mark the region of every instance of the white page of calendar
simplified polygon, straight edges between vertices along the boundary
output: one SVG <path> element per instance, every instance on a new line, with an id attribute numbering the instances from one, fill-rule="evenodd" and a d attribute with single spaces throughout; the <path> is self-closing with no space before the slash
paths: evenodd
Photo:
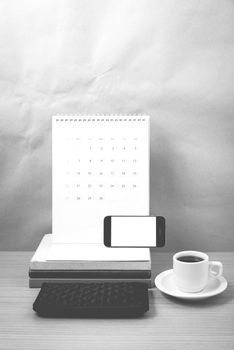
<path id="1" fill-rule="evenodd" d="M 53 239 L 55 243 L 103 244 L 103 220 L 106 215 L 149 215 L 149 117 L 143 116 L 132 117 L 128 116 L 115 117 L 109 116 L 54 116 L 52 129 L 53 147 L 52 153 L 53 161 Z"/>

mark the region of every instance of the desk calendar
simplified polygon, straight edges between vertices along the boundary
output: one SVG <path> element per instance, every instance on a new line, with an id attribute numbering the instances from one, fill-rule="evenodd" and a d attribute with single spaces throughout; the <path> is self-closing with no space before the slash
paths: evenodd
<path id="1" fill-rule="evenodd" d="M 53 232 L 54 242 L 61 243 L 103 244 L 103 220 L 106 215 L 149 215 L 149 116 L 54 116 L 52 124 L 53 136 L 53 148 L 52 152 L 53 162 Z"/>

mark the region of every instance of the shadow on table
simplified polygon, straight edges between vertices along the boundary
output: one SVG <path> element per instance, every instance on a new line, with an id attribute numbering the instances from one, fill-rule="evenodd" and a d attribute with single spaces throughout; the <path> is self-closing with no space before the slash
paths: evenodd
<path id="1" fill-rule="evenodd" d="M 149 310 L 145 315 L 145 317 L 149 318 L 153 317 L 151 318 L 155 317 L 156 313 L 156 307 L 155 307 L 157 298 L 155 294 L 153 289 L 149 289 L 148 291 L 149 297 Z"/>

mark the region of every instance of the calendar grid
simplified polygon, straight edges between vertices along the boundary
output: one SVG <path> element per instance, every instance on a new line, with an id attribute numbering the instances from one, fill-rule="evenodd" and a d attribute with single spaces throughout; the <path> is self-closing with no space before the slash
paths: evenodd
<path id="1" fill-rule="evenodd" d="M 64 232 L 75 241 L 95 243 L 93 239 L 102 243 L 102 230 L 103 220 L 106 215 L 149 215 L 149 117 L 145 116 L 59 116 L 55 115 L 53 119 L 53 234 L 58 239 L 64 239 Z M 93 234 L 95 230 L 98 235 Z"/>

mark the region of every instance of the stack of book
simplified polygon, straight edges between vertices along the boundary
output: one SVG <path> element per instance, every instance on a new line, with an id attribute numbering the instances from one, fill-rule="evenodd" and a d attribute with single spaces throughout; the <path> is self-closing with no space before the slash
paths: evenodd
<path id="1" fill-rule="evenodd" d="M 109 248 L 99 245 L 85 245 L 53 243 L 52 238 L 52 234 L 46 234 L 43 238 L 40 244 L 30 262 L 29 273 L 29 286 L 32 288 L 40 288 L 43 282 L 77 282 L 90 281 L 94 282 L 113 281 L 129 281 L 146 282 L 150 288 L 151 284 L 151 263 L 150 250 L 147 248 Z"/>

